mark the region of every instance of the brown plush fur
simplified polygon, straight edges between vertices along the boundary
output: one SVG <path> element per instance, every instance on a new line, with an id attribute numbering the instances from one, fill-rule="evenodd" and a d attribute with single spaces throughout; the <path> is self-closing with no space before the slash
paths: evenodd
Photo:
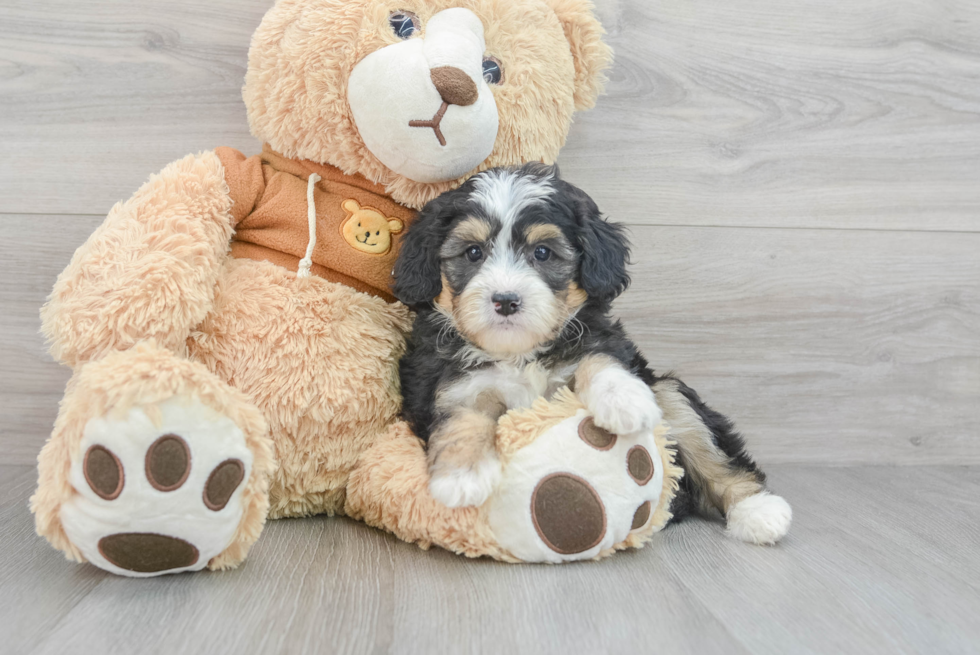
<path id="1" fill-rule="evenodd" d="M 279 0 L 253 36 L 244 96 L 253 134 L 284 155 L 329 164 L 386 185 L 391 198 L 414 209 L 486 168 L 540 161 L 553 164 L 565 140 L 574 110 L 592 107 L 603 86 L 603 72 L 611 61 L 611 51 L 601 40 L 603 30 L 592 14 L 590 1 L 581 0 L 350 0 Z M 492 154 L 479 167 L 456 180 L 434 184 L 418 183 L 393 173 L 363 147 L 347 103 L 347 80 L 355 64 L 371 52 L 398 42 L 387 21 L 391 11 L 413 11 L 423 22 L 447 7 L 467 7 L 483 20 L 488 53 L 503 61 L 507 81 L 494 90 L 500 125 Z"/>
<path id="2" fill-rule="evenodd" d="M 435 545 L 470 557 L 487 556 L 504 561 L 518 561 L 513 555 L 500 548 L 494 537 L 483 507 L 448 508 L 436 502 L 428 492 L 425 447 L 403 421 L 395 424 L 364 455 L 360 466 L 351 474 L 346 503 L 346 513 L 373 526 L 388 530 L 400 538 L 426 548 Z M 585 407 L 572 392 L 563 387 L 551 400 L 539 399 L 528 409 L 508 412 L 499 420 L 496 436 L 497 453 L 505 466 L 517 451 L 529 445 L 538 437 Z M 641 547 L 672 518 L 668 508 L 684 472 L 674 464 L 673 442 L 669 441 L 669 426 L 662 424 L 655 429 L 655 440 L 661 454 L 664 471 L 663 489 L 658 505 L 644 529 L 634 531 L 623 541 L 599 553 L 595 559 L 602 559 L 621 549 Z"/>
<path id="3" fill-rule="evenodd" d="M 424 446 L 403 421 L 395 424 L 364 454 L 360 466 L 351 474 L 346 504 L 346 514 L 373 526 L 388 530 L 400 538 L 426 549 L 433 544 L 470 557 L 489 556 L 506 561 L 518 561 L 497 546 L 483 509 L 475 507 L 448 508 L 433 499 L 428 490 L 428 474 Z"/>
<path id="4" fill-rule="evenodd" d="M 144 341 L 128 351 L 114 353 L 80 367 L 69 383 L 52 435 L 39 455 L 39 488 L 30 500 L 38 532 L 71 559 L 85 561 L 80 552 L 69 541 L 61 524 L 60 508 L 75 492 L 69 480 L 71 463 L 81 457 L 80 446 L 84 428 L 89 419 L 104 416 L 123 418 L 132 407 L 140 407 L 152 417 L 154 404 L 176 396 L 193 397 L 212 409 L 232 419 L 245 435 L 246 442 L 254 457 L 253 468 L 242 499 L 245 510 L 232 544 L 208 564 L 213 569 L 232 567 L 242 561 L 261 531 L 268 511 L 268 479 L 275 466 L 266 422 L 261 413 L 242 393 L 219 380 L 201 364 L 177 357 L 152 341 Z"/>
<path id="5" fill-rule="evenodd" d="M 75 253 L 70 263 L 59 277 L 46 305 L 42 309 L 42 330 L 50 342 L 52 356 L 72 368 L 116 350 L 124 350 L 144 339 L 155 339 L 158 344 L 180 355 L 185 352 L 184 342 L 193 327 L 199 324 L 213 307 L 214 291 L 232 234 L 231 203 L 220 160 L 212 151 L 180 159 L 149 179 L 128 201 L 115 205 L 104 222 Z"/>
<path id="6" fill-rule="evenodd" d="M 250 260 L 228 260 L 216 289 L 214 310 L 191 335 L 188 344 L 190 355 L 202 362 L 220 378 L 236 386 L 262 411 L 268 422 L 280 465 L 271 481 L 271 518 L 336 512 L 342 509 L 347 476 L 364 450 L 395 420 L 401 403 L 397 382 L 397 362 L 404 349 L 404 336 L 411 324 L 408 309 L 317 277 L 301 278 L 279 266 Z"/>
<path id="7" fill-rule="evenodd" d="M 410 434 L 385 432 L 396 416 L 400 400 L 395 368 L 411 321 L 407 308 L 318 277 L 304 278 L 271 263 L 229 257 L 230 243 L 242 206 L 235 208 L 222 163 L 213 151 L 175 161 L 141 187 L 130 200 L 116 205 L 60 276 L 42 313 L 43 329 L 55 358 L 75 369 L 54 430 L 39 459 L 39 487 L 32 501 L 39 533 L 75 560 L 82 556 L 67 539 L 58 519 L 61 505 L 73 493 L 67 476 L 87 420 L 138 405 L 148 410 L 172 394 L 189 394 L 233 419 L 245 433 L 256 461 L 245 495 L 246 511 L 233 544 L 209 564 L 216 569 L 237 564 L 257 537 L 265 518 L 343 511 L 348 477 L 374 480 L 384 476 L 387 465 L 364 454 L 380 436 L 404 449 L 421 448 Z M 488 51 L 504 62 L 506 82 L 493 90 L 501 124 L 492 154 L 478 168 L 554 160 L 565 139 L 574 110 L 592 106 L 611 55 L 587 0 L 278 0 L 253 37 L 244 92 L 251 131 L 285 157 L 309 159 L 383 184 L 393 199 L 414 209 L 465 180 L 423 185 L 390 173 L 364 146 L 353 123 L 346 97 L 346 80 L 357 60 L 394 40 L 387 17 L 393 9 L 412 10 L 424 19 L 449 6 L 468 7 L 484 20 Z M 407 511 L 404 521 L 422 521 L 431 526 L 414 532 L 419 542 L 438 525 L 441 541 L 464 553 L 493 553 L 478 519 L 462 510 L 445 510 L 426 498 L 424 456 L 379 519 L 358 509 L 374 525 Z M 279 467 L 273 467 L 270 444 L 275 446 Z"/>

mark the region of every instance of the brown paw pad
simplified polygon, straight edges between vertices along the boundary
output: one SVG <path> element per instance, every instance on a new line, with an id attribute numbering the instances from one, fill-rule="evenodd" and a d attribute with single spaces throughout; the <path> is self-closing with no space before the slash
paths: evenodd
<path id="1" fill-rule="evenodd" d="M 130 571 L 142 573 L 152 573 L 191 566 L 198 561 L 199 551 L 195 546 L 179 538 L 150 533 L 121 533 L 103 537 L 98 544 L 99 551 L 105 559 L 115 566 Z"/>
<path id="2" fill-rule="evenodd" d="M 580 477 L 567 473 L 556 473 L 547 476 L 538 483 L 531 497 L 531 513 L 533 522 L 539 536 L 550 549 L 561 554 L 575 554 L 589 550 L 601 542 L 606 530 L 606 513 L 600 497 L 590 484 Z"/>
<path id="3" fill-rule="evenodd" d="M 118 497 L 124 487 L 124 470 L 118 457 L 104 446 L 98 445 L 92 445 L 86 452 L 82 468 L 85 479 L 94 492 L 100 497 L 107 500 L 112 500 Z"/>
<path id="4" fill-rule="evenodd" d="M 145 471 L 147 479 L 152 486 L 161 491 L 172 491 L 178 489 L 186 480 L 190 473 L 191 463 L 190 451 L 185 441 L 180 437 L 174 434 L 168 434 L 157 439 L 148 449 L 145 458 Z"/>
<path id="5" fill-rule="evenodd" d="M 579 424 L 578 433 L 582 440 L 597 450 L 604 451 L 610 450 L 615 444 L 617 439 L 616 435 L 602 428 L 596 426 L 592 417 L 588 417 Z"/>
<path id="6" fill-rule="evenodd" d="M 650 517 L 652 509 L 652 505 L 650 501 L 646 501 L 638 507 L 634 515 L 631 526 L 631 530 L 635 530 L 644 526 L 648 521 Z"/>
<path id="7" fill-rule="evenodd" d="M 219 511 L 225 507 L 244 478 L 245 469 L 243 463 L 237 459 L 228 459 L 219 464 L 210 475 L 204 488 L 204 503 L 210 510 Z"/>
<path id="8" fill-rule="evenodd" d="M 648 451 L 642 446 L 635 446 L 627 452 L 627 470 L 631 478 L 640 486 L 646 485 L 652 478 L 655 472 L 653 461 Z"/>

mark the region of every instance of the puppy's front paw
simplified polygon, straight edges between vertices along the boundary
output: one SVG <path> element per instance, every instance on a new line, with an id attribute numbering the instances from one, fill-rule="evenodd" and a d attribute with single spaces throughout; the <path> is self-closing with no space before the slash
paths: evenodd
<path id="1" fill-rule="evenodd" d="M 432 471 L 429 487 L 431 495 L 439 502 L 448 507 L 452 508 L 482 505 L 497 486 L 502 474 L 502 468 L 498 459 L 492 455 L 488 455 L 471 467 L 459 468 L 437 467 Z"/>
<path id="2" fill-rule="evenodd" d="M 592 413 L 596 425 L 618 435 L 627 435 L 651 430 L 661 421 L 662 413 L 656 402 L 653 391 L 642 381 L 628 372 L 618 368 L 608 368 L 598 373 L 592 378 L 588 390 L 582 399 Z"/>

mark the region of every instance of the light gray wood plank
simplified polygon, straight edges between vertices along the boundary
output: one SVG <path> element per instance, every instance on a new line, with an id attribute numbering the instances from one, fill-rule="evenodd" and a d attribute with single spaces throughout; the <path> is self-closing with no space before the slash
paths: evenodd
<path id="1" fill-rule="evenodd" d="M 260 145 L 249 135 L 241 93 L 250 37 L 273 0 L 218 0 L 206 3 L 158 0 L 99 0 L 79 4 L 70 0 L 8 0 L 0 8 L 0 212 L 105 214 L 114 203 L 130 196 L 148 176 L 179 157 L 223 144 L 256 153 Z"/>
<path id="2" fill-rule="evenodd" d="M 701 393 L 708 403 L 733 417 L 749 438 L 750 449 L 762 462 L 869 463 L 980 463 L 980 251 L 980 235 L 865 231 L 791 230 L 632 226 L 636 254 L 631 288 L 615 309 L 658 371 L 674 370 Z M 7 216 L 0 223 L 0 275 L 19 282 L 0 289 L 0 365 L 5 374 L 0 376 L 0 451 L 4 462 L 32 464 L 51 427 L 69 372 L 49 359 L 38 331 L 38 310 L 62 266 L 100 221 L 101 217 Z"/>
<path id="3" fill-rule="evenodd" d="M 877 0 L 858 4 L 837 0 L 778 6 L 764 0 L 733 3 L 627 0 L 605 0 L 602 12 L 618 55 L 608 92 L 596 109 L 579 116 L 560 160 L 568 176 L 627 221 L 653 224 L 857 227 L 977 231 L 980 227 L 980 10 L 972 1 Z M 240 94 L 249 38 L 270 0 L 221 0 L 205 4 L 156 0 L 99 0 L 82 4 L 65 0 L 12 0 L 0 9 L 0 212 L 105 213 L 114 202 L 129 196 L 149 174 L 186 153 L 225 144 L 253 153 L 259 145 L 249 135 Z"/>
<path id="4" fill-rule="evenodd" d="M 90 566 L 69 564 L 33 534 L 25 504 L 31 486 L 17 481 L 16 502 L 0 509 L 0 583 L 0 635 L 11 652 L 207 652 L 216 653 L 389 652 L 393 653 L 506 652 L 584 653 L 599 652 L 836 652 L 840 653 L 975 652 L 980 630 L 974 619 L 980 605 L 975 572 L 964 572 L 961 564 L 974 555 L 979 513 L 974 490 L 957 489 L 963 475 L 976 476 L 976 470 L 959 467 L 845 468 L 776 465 L 769 471 L 773 487 L 794 505 L 795 523 L 788 539 L 772 549 L 751 546 L 723 538 L 720 524 L 696 520 L 670 527 L 641 551 L 620 554 L 610 560 L 563 566 L 515 566 L 461 558 L 437 549 L 425 552 L 350 520 L 321 518 L 271 522 L 240 570 L 133 580 L 103 574 Z M 931 493 L 956 498 L 963 516 L 936 517 Z M 0 491 L 10 478 L 33 477 L 27 467 L 0 467 Z M 903 489 L 924 489 L 928 494 L 903 497 Z"/>
<path id="5" fill-rule="evenodd" d="M 633 286 L 615 307 L 656 370 L 674 370 L 714 407 L 732 417 L 747 436 L 750 450 L 763 462 L 788 462 L 925 464 L 930 463 L 980 464 L 980 235 L 870 231 L 793 230 L 634 226 Z"/>
<path id="6" fill-rule="evenodd" d="M 855 3 L 844 0 L 811 0 L 782 4 L 759 0 L 737 2 L 609 0 L 600 4 L 617 60 L 606 95 L 595 110 L 579 116 L 560 160 L 567 177 L 589 190 L 602 206 L 615 208 L 621 219 L 651 224 L 890 228 L 978 231 L 980 220 L 980 5 L 972 0 L 877 0 Z"/>
<path id="7" fill-rule="evenodd" d="M 85 652 L 118 652 L 299 653 L 303 652 L 370 653 L 390 629 L 389 595 L 392 564 L 386 553 L 385 536 L 359 524 L 322 517 L 303 520 L 287 520 L 270 523 L 241 570 L 217 573 L 205 572 L 139 580 L 110 576 L 55 628 L 35 653 L 61 652 L 65 643 L 84 644 Z"/>
<path id="8" fill-rule="evenodd" d="M 934 507 L 922 500 L 905 503 L 902 517 L 880 514 L 904 484 L 924 484 L 943 477 L 943 467 L 835 469 L 786 465 L 770 469 L 771 485 L 794 505 L 794 524 L 787 538 L 771 550 L 709 536 L 722 528 L 698 521 L 689 531 L 669 530 L 664 533 L 664 549 L 681 582 L 753 653 L 815 652 L 820 653 L 976 653 L 980 629 L 975 619 L 980 607 L 980 595 L 956 567 L 941 564 L 942 550 L 957 551 L 958 545 L 929 543 L 904 530 L 904 524 L 922 520 Z M 975 511 L 947 528 L 947 534 L 956 533 L 980 517 Z M 956 554 L 961 557 L 975 556 L 975 546 Z M 865 476 L 868 470 L 881 473 L 876 479 Z M 975 527 L 958 536 L 967 541 Z"/>
<path id="9" fill-rule="evenodd" d="M 48 636 L 61 619 L 108 575 L 93 567 L 73 565 L 35 534 L 33 520 L 26 504 L 36 484 L 36 471 L 30 466 L 0 466 L 0 582 L 0 650 L 11 653 L 26 653 Z"/>
<path id="10" fill-rule="evenodd" d="M 70 375 L 70 370 L 58 364 L 49 356 L 40 328 L 39 311 L 59 274 L 68 263 L 73 252 L 104 219 L 100 216 L 7 215 L 0 218 L 0 279 L 6 281 L 0 287 L 0 414 L 0 463 L 33 464 L 40 448 L 53 426 L 58 404 Z"/>
<path id="11" fill-rule="evenodd" d="M 466 560 L 445 551 L 435 550 L 423 557 L 411 559 L 411 565 L 397 566 L 394 590 L 394 653 L 584 653 L 645 651 L 652 648 L 665 653 L 735 653 L 746 652 L 706 609 L 677 581 L 666 559 L 670 555 L 655 547 L 646 552 L 627 553 L 600 563 L 587 562 L 568 566 L 514 566 L 482 560 Z M 398 544 L 396 553 L 412 546 Z"/>
<path id="12" fill-rule="evenodd" d="M 976 594 L 980 594 L 980 482 L 979 467 L 955 467 L 927 468 L 924 472 L 914 467 L 833 468 L 819 471 L 806 469 L 799 479 L 787 480 L 785 492 L 795 496 L 809 485 L 818 488 L 826 505 L 846 518 L 862 524 L 858 534 L 866 541 L 879 544 L 901 544 L 912 558 L 925 564 L 916 566 L 916 575 L 924 575 L 930 567 L 953 573 L 957 579 L 973 587 Z M 929 509 L 920 513 L 914 510 L 920 507 Z M 789 476 L 779 475 L 778 482 Z"/>

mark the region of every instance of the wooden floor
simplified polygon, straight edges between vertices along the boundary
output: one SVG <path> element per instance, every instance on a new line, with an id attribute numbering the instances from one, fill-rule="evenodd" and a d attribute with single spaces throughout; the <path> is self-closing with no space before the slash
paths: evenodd
<path id="1" fill-rule="evenodd" d="M 739 0 L 601 0 L 599 9 L 618 57 L 605 95 L 594 110 L 578 116 L 560 160 L 565 176 L 591 193 L 610 218 L 629 224 L 635 245 L 633 286 L 616 308 L 657 369 L 674 369 L 711 404 L 735 417 L 775 486 L 794 506 L 797 520 L 786 542 L 771 550 L 723 540 L 718 524 L 695 522 L 674 527 L 644 550 L 599 563 L 560 567 L 514 567 L 421 551 L 350 521 L 321 519 L 270 524 L 242 571 L 134 582 L 68 563 L 34 536 L 25 503 L 33 484 L 33 463 L 53 421 L 69 373 L 46 356 L 37 311 L 61 269 L 114 203 L 129 196 L 148 175 L 187 153 L 227 144 L 253 154 L 261 146 L 248 134 L 241 94 L 249 38 L 272 0 L 0 0 L 0 535 L 0 652 L 11 652 L 624 652 L 980 652 L 980 120 L 980 3 L 975 0 Z"/>
<path id="2" fill-rule="evenodd" d="M 35 536 L 25 503 L 35 478 L 29 466 L 0 466 L 0 650 L 6 653 L 331 653 L 719 653 L 980 653 L 980 468 L 946 466 L 833 468 L 786 464 L 772 469 L 773 486 L 794 501 L 796 521 L 788 540 L 771 549 L 724 539 L 720 524 L 693 521 L 668 528 L 643 549 L 604 561 L 559 566 L 502 564 L 486 560 L 467 560 L 440 550 L 426 552 L 348 519 L 283 520 L 270 523 L 243 568 L 232 572 L 187 574 L 135 581 L 67 562 Z"/>

